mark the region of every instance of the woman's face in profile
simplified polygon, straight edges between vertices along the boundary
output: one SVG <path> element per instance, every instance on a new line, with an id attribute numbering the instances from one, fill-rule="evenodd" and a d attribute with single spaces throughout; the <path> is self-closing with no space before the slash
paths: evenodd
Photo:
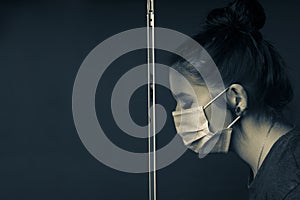
<path id="1" fill-rule="evenodd" d="M 176 109 L 174 110 L 178 111 L 187 109 L 195 107 L 204 106 L 211 100 L 211 97 L 208 89 L 206 85 L 204 84 L 202 85 L 194 83 L 183 76 L 183 75 L 172 69 L 169 73 L 169 78 L 170 88 L 177 103 L 176 105 Z M 227 109 L 226 116 L 224 127 L 225 127 L 232 122 L 232 117 L 231 112 Z M 205 109 L 205 113 L 207 117 L 208 121 L 209 120 L 211 115 L 210 112 L 210 106 Z"/>

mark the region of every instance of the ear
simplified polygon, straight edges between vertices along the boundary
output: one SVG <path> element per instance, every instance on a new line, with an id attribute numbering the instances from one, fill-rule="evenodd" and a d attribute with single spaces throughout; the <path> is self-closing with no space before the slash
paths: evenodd
<path id="1" fill-rule="evenodd" d="M 247 108 L 248 102 L 247 94 L 245 90 L 242 85 L 238 84 L 232 84 L 226 93 L 229 106 L 233 109 L 236 115 L 239 116 L 244 113 Z"/>

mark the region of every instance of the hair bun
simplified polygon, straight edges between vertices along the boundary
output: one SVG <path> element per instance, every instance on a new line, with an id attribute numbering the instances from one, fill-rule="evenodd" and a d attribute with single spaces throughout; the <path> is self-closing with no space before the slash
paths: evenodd
<path id="1" fill-rule="evenodd" d="M 266 16 L 263 8 L 260 3 L 256 0 L 235 0 L 226 7 L 222 8 L 215 9 L 208 14 L 206 21 L 207 28 L 234 28 L 240 31 L 244 31 L 249 32 L 256 31 L 260 29 L 264 26 L 266 20 Z"/>

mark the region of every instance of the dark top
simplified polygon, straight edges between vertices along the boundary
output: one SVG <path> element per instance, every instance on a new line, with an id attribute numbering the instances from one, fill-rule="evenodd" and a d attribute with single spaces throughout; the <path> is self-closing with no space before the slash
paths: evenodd
<path id="1" fill-rule="evenodd" d="M 300 200 L 300 134 L 300 129 L 293 129 L 293 130 L 280 137 L 275 143 L 272 147 L 262 164 L 254 180 L 251 183 L 251 177 L 249 180 L 249 199 L 252 200 L 284 200 Z"/>

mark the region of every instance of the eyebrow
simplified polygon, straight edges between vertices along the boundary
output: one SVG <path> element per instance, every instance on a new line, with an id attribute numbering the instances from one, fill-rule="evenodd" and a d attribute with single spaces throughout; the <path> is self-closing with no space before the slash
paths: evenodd
<path id="1" fill-rule="evenodd" d="M 187 96 L 191 97 L 193 96 L 187 93 L 181 92 L 173 95 L 178 98 L 180 97 Z"/>

